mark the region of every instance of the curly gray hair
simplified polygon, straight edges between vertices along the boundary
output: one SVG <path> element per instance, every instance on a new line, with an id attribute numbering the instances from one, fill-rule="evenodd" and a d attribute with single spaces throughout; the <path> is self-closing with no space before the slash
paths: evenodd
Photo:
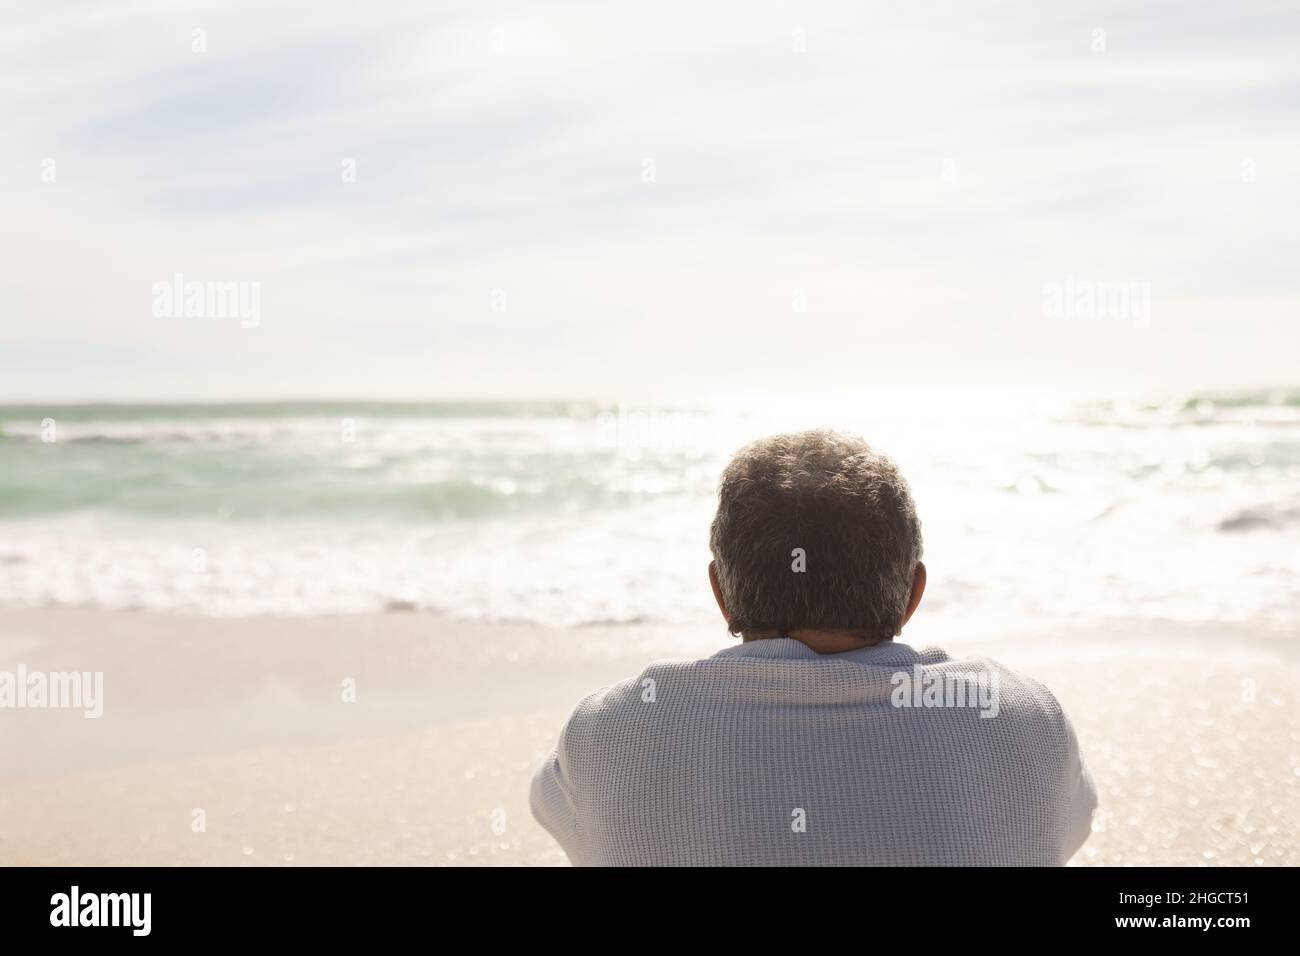
<path id="1" fill-rule="evenodd" d="M 806 629 L 854 630 L 883 641 L 897 635 L 910 598 L 914 574 L 922 556 L 921 528 L 910 489 L 894 463 L 859 438 L 824 429 L 771 436 L 740 449 L 721 475 L 718 510 L 711 526 L 710 543 L 731 632 Z"/>

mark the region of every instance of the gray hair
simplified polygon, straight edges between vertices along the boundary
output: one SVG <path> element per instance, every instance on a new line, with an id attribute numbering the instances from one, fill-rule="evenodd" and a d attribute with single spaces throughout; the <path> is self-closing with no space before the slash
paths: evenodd
<path id="1" fill-rule="evenodd" d="M 823 429 L 768 437 L 739 450 L 721 476 L 718 510 L 711 526 L 710 543 L 731 632 L 804 629 L 855 630 L 884 641 L 898 634 L 922 551 L 921 528 L 910 489 L 894 463 L 859 438 Z"/>

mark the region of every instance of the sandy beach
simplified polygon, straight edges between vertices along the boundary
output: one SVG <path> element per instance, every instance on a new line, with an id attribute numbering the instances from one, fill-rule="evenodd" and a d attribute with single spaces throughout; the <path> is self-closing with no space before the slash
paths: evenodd
<path id="1" fill-rule="evenodd" d="M 0 612 L 0 669 L 103 671 L 104 716 L 88 720 L 77 710 L 0 710 L 0 865 L 214 865 L 409 864 L 564 865 L 567 859 L 527 813 L 527 782 L 575 701 L 597 686 L 637 673 L 650 659 L 703 655 L 726 645 L 721 629 L 633 626 L 562 629 L 456 623 L 416 613 L 302 618 L 222 618 L 108 611 L 11 609 Z M 984 653 L 1047 683 L 1070 712 L 1098 786 L 1103 811 L 1073 865 L 1300 865 L 1300 666 L 1287 648 L 1295 633 L 1240 625 L 1115 624 L 942 634 L 915 627 L 909 643 L 939 643 L 955 654 Z M 344 702 L 345 681 L 354 681 L 355 702 Z"/>

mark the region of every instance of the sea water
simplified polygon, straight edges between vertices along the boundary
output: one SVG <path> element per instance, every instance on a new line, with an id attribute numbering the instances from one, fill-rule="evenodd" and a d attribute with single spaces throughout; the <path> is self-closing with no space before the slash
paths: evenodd
<path id="1" fill-rule="evenodd" d="M 1046 392 L 899 389 L 672 404 L 597 402 L 378 403 L 358 401 L 185 405 L 0 406 L 0 604 L 63 605 L 242 615 L 426 610 L 462 619 L 564 625 L 712 620 L 707 540 L 720 469 L 739 444 L 777 430 L 821 426 L 851 429 L 896 458 L 912 485 L 923 523 L 929 579 L 925 613 L 952 617 L 1296 621 L 1300 605 L 1300 389 L 1244 390 L 1146 396 L 1062 396 Z"/>

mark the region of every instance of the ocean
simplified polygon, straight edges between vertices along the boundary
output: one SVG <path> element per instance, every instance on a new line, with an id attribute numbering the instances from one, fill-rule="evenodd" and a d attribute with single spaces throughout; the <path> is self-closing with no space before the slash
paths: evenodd
<path id="1" fill-rule="evenodd" d="M 1082 397 L 1023 390 L 864 389 L 830 395 L 765 395 L 761 401 L 642 405 L 589 402 L 380 403 L 340 401 L 275 403 L 0 406 L 0 605 L 141 609 L 225 616 L 427 611 L 458 619 L 568 626 L 630 622 L 694 623 L 715 620 L 706 577 L 708 527 L 720 468 L 743 442 L 779 430 L 823 426 L 856 431 L 896 459 L 912 484 L 923 524 L 930 581 L 923 613 L 951 621 L 1158 619 L 1180 621 L 1297 620 L 1300 591 L 1300 389 Z"/>

